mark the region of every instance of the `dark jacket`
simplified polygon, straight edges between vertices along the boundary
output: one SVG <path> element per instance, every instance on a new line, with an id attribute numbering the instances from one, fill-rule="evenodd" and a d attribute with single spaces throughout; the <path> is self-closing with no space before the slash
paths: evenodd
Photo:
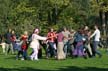
<path id="1" fill-rule="evenodd" d="M 7 44 L 11 44 L 12 42 L 11 38 L 12 34 L 10 33 L 6 33 L 5 36 L 5 41 Z"/>

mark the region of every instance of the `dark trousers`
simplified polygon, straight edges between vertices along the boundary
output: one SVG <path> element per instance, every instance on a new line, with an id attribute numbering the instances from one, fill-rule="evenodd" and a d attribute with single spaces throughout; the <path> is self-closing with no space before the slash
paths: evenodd
<path id="1" fill-rule="evenodd" d="M 93 44 L 93 55 L 94 57 L 97 53 L 100 57 L 101 55 L 100 51 L 97 50 L 97 49 L 99 42 L 100 41 L 94 41 Z"/>
<path id="2" fill-rule="evenodd" d="M 23 57 L 26 61 L 27 57 L 27 50 L 23 50 L 22 53 L 23 53 Z"/>
<path id="3" fill-rule="evenodd" d="M 18 51 L 18 53 L 16 57 L 17 59 L 21 57 L 19 56 L 22 55 L 23 57 L 23 53 L 20 49 L 20 51 Z"/>
<path id="4" fill-rule="evenodd" d="M 54 47 L 54 44 L 56 43 L 52 42 L 47 43 L 49 44 L 49 46 L 47 50 L 48 50 L 51 56 L 52 58 L 52 56 L 56 56 L 56 51 Z M 49 55 L 49 54 L 48 53 L 48 55 Z"/>

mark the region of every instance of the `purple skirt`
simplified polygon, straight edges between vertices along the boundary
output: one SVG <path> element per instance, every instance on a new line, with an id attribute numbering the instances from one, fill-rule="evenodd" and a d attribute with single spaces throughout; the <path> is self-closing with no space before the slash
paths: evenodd
<path id="1" fill-rule="evenodd" d="M 83 47 L 83 42 L 78 42 L 75 47 L 74 52 L 73 50 L 73 55 L 82 56 L 86 55 L 85 54 L 83 49 L 84 45 Z"/>

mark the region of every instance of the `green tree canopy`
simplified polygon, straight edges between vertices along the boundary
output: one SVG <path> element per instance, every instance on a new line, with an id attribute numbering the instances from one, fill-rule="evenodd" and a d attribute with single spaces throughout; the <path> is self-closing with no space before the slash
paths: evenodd
<path id="1" fill-rule="evenodd" d="M 92 26 L 96 20 L 99 21 L 99 20 L 101 21 L 102 20 L 101 15 L 103 13 L 105 13 L 106 20 L 108 20 L 107 15 L 108 17 L 108 0 L 0 0 L 0 25 L 1 29 L 0 32 L 2 33 L 6 32 L 6 30 L 8 27 L 14 29 L 15 29 L 15 31 L 20 33 L 24 31 L 24 30 L 28 30 L 30 33 L 36 27 L 37 27 L 41 28 L 44 33 L 48 31 L 46 29 L 49 27 L 55 27 L 53 28 L 57 29 L 61 27 L 66 26 L 69 28 L 73 28 L 76 29 L 80 27 L 80 26 L 87 25 Z M 106 22 L 107 24 L 107 21 Z"/>

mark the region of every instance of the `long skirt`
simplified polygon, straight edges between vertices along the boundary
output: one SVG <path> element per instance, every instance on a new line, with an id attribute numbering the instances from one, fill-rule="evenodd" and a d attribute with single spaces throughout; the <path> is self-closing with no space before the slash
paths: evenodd
<path id="1" fill-rule="evenodd" d="M 73 55 L 78 56 L 84 56 L 85 54 L 83 48 L 84 47 L 82 42 L 78 42 L 76 45 L 75 49 L 74 50 Z"/>
<path id="2" fill-rule="evenodd" d="M 63 42 L 58 42 L 57 51 L 57 59 L 65 59 L 65 57 L 66 57 L 64 53 L 63 48 L 64 47 Z"/>

